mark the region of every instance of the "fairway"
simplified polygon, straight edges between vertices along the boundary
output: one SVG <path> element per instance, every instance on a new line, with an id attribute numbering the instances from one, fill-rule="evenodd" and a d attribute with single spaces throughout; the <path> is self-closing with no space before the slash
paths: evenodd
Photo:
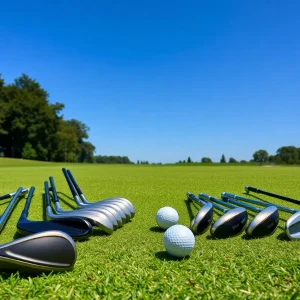
<path id="1" fill-rule="evenodd" d="M 163 244 L 163 231 L 159 230 L 155 221 L 155 215 L 158 209 L 164 206 L 171 206 L 179 212 L 179 224 L 189 226 L 191 219 L 199 209 L 186 199 L 186 192 L 190 191 L 197 195 L 201 192 L 220 198 L 220 194 L 225 191 L 240 195 L 244 194 L 244 186 L 249 185 L 298 199 L 300 198 L 300 167 L 222 166 L 185 166 L 66 164 L 36 163 L 8 160 L 0 158 L 0 194 L 13 192 L 20 186 L 26 187 L 35 186 L 36 190 L 30 209 L 28 218 L 32 220 L 43 220 L 43 183 L 51 176 L 55 178 L 56 187 L 64 209 L 76 208 L 61 170 L 64 166 L 72 171 L 88 200 L 94 201 L 115 196 L 121 196 L 130 200 L 136 209 L 136 214 L 132 221 L 115 231 L 112 235 L 108 235 L 97 229 L 88 241 L 76 242 L 77 250 L 77 261 L 73 271 L 57 274 L 42 275 L 30 277 L 13 274 L 0 273 L 0 299 L 113 299 L 150 299 L 175 298 L 180 299 L 205 297 L 209 299 L 232 298 L 268 299 L 273 298 L 289 299 L 294 295 L 296 300 L 298 296 L 300 272 L 300 241 L 289 241 L 284 234 L 284 224 L 290 214 L 280 212 L 280 225 L 272 236 L 260 239 L 248 239 L 244 233 L 236 237 L 223 240 L 212 239 L 209 232 L 196 236 L 196 245 L 189 258 L 181 259 L 174 259 L 165 252 Z M 0 236 L 0 244 L 16 239 L 16 223 L 24 207 L 24 197 L 19 203 Z M 300 210 L 299 205 L 257 194 L 262 199 Z M 1 214 L 6 207 L 7 200 L 0 203 Z M 214 220 L 218 219 L 218 212 L 214 213 Z M 250 211 L 249 220 L 254 215 Z"/>

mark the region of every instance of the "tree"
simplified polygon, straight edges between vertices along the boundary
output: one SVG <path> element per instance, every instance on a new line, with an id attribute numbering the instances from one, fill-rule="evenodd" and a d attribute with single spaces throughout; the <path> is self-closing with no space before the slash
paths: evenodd
<path id="1" fill-rule="evenodd" d="M 229 159 L 229 163 L 236 163 L 239 162 L 235 159 L 231 157 Z"/>
<path id="2" fill-rule="evenodd" d="M 293 146 L 283 146 L 278 149 L 276 153 L 276 157 L 282 162 L 284 163 L 291 164 L 299 163 L 300 161 L 300 149 Z"/>
<path id="3" fill-rule="evenodd" d="M 269 157 L 269 155 L 267 151 L 265 150 L 260 150 L 256 151 L 253 155 L 253 159 L 255 162 L 264 163 L 268 161 Z"/>
<path id="4" fill-rule="evenodd" d="M 191 163 L 192 161 L 190 157 L 188 157 L 187 162 L 187 163 Z"/>
<path id="5" fill-rule="evenodd" d="M 220 160 L 220 163 L 226 163 L 226 159 L 224 154 L 222 154 L 222 156 Z"/>
<path id="6" fill-rule="evenodd" d="M 24 147 L 22 153 L 22 158 L 27 159 L 35 159 L 37 156 L 37 154 L 35 150 L 30 143 L 27 142 Z"/>
<path id="7" fill-rule="evenodd" d="M 212 163 L 212 160 L 208 157 L 203 157 L 201 160 L 202 163 Z"/>

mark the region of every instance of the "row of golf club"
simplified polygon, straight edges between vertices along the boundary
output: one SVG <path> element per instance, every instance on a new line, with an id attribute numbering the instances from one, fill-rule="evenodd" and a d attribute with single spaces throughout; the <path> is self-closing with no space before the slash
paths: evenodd
<path id="1" fill-rule="evenodd" d="M 86 239 L 92 234 L 93 226 L 97 226 L 105 232 L 111 234 L 114 230 L 130 220 L 134 216 L 135 212 L 134 208 L 129 200 L 122 198 L 111 198 L 96 202 L 88 202 L 85 198 L 80 188 L 69 170 L 63 169 L 64 174 L 71 190 L 75 201 L 82 209 L 70 211 L 66 211 L 61 209 L 53 177 L 50 177 L 50 188 L 47 181 L 43 182 L 45 191 L 44 195 L 46 214 L 50 220 L 36 221 L 32 221 L 27 219 L 30 204 L 34 194 L 35 188 L 31 187 L 26 201 L 25 206 L 17 223 L 17 232 L 21 235 L 30 235 L 24 238 L 20 238 L 0 246 L 0 270 L 5 271 L 16 271 L 28 273 L 32 273 L 50 271 L 63 271 L 72 269 L 76 260 L 76 246 L 73 240 L 79 240 Z M 0 201 L 11 197 L 12 199 L 0 218 L 0 233 L 20 198 L 29 191 L 20 187 L 16 192 L 0 196 Z M 53 213 L 50 202 L 50 189 L 52 194 L 52 198 L 55 205 L 56 214 Z"/>
<path id="2" fill-rule="evenodd" d="M 285 225 L 285 232 L 289 239 L 300 239 L 300 211 L 279 205 L 275 205 L 269 202 L 251 199 L 225 192 L 221 193 L 221 199 L 217 199 L 200 192 L 199 197 L 198 197 L 188 191 L 187 195 L 189 199 L 202 206 L 191 223 L 191 229 L 196 234 L 201 234 L 207 231 L 210 226 L 210 234 L 218 239 L 232 237 L 238 235 L 245 229 L 247 236 L 254 238 L 261 238 L 273 234 L 278 227 L 279 219 L 278 209 L 293 214 L 287 221 Z M 213 221 L 213 208 L 225 213 L 211 225 Z M 246 209 L 250 210 L 257 213 L 249 224 L 247 226 L 248 214 Z M 297 200 L 280 195 L 281 199 L 296 203 Z M 252 191 L 257 192 L 258 189 L 246 186 L 247 192 Z M 255 204 L 266 208 L 258 208 L 245 203 L 244 202 Z M 266 193 L 270 196 L 270 192 Z M 295 201 L 287 200 L 291 199 Z"/>

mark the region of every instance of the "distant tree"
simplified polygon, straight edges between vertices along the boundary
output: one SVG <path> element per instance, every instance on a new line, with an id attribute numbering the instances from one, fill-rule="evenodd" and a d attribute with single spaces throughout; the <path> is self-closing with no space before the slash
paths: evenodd
<path id="1" fill-rule="evenodd" d="M 202 163 L 212 163 L 212 160 L 208 157 L 203 157 L 201 160 Z"/>
<path id="2" fill-rule="evenodd" d="M 27 142 L 24 147 L 22 153 L 22 158 L 27 159 L 35 159 L 37 156 L 37 154 L 35 150 L 30 143 Z"/>
<path id="3" fill-rule="evenodd" d="M 183 159 L 183 163 L 186 163 L 185 159 L 184 161 Z"/>
<path id="4" fill-rule="evenodd" d="M 187 162 L 187 163 L 191 163 L 192 161 L 190 157 L 188 157 Z"/>
<path id="5" fill-rule="evenodd" d="M 283 163 L 290 164 L 299 163 L 300 161 L 300 149 L 293 146 L 284 146 L 282 147 L 281 147 L 277 150 L 276 155 L 277 159 L 281 161 Z"/>
<path id="6" fill-rule="evenodd" d="M 253 160 L 256 162 L 263 163 L 268 161 L 269 159 L 269 155 L 267 151 L 265 150 L 260 150 L 256 151 L 253 155 Z"/>
<path id="7" fill-rule="evenodd" d="M 236 163 L 239 162 L 235 159 L 231 157 L 229 159 L 229 163 Z"/>
<path id="8" fill-rule="evenodd" d="M 182 163 L 182 161 L 180 159 L 178 163 Z"/>
<path id="9" fill-rule="evenodd" d="M 140 162 L 141 161 L 137 160 L 137 164 L 140 164 Z"/>
<path id="10" fill-rule="evenodd" d="M 222 154 L 222 156 L 220 160 L 220 163 L 226 163 L 226 159 L 224 154 Z"/>
<path id="11" fill-rule="evenodd" d="M 249 163 L 245 160 L 242 160 L 239 162 L 244 164 L 245 163 Z"/>

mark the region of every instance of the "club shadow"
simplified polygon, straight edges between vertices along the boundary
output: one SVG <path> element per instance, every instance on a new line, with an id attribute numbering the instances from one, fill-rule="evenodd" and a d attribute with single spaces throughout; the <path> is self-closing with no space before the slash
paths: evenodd
<path id="1" fill-rule="evenodd" d="M 281 232 L 276 238 L 281 241 L 291 241 L 288 237 L 286 233 L 285 232 Z"/>
<path id="2" fill-rule="evenodd" d="M 196 207 L 195 203 L 192 201 L 188 199 L 184 199 L 185 204 L 187 209 L 190 220 L 192 220 L 195 216 L 192 211 L 192 203 L 194 207 Z"/>
<path id="3" fill-rule="evenodd" d="M 155 254 L 155 257 L 163 261 L 181 261 L 181 260 L 189 258 L 189 256 L 188 256 L 181 258 L 175 257 L 171 255 L 166 251 L 160 251 Z"/>
<path id="4" fill-rule="evenodd" d="M 161 233 L 165 232 L 165 230 L 157 226 L 152 226 L 154 227 L 150 227 L 150 231 L 155 232 L 157 232 Z"/>

